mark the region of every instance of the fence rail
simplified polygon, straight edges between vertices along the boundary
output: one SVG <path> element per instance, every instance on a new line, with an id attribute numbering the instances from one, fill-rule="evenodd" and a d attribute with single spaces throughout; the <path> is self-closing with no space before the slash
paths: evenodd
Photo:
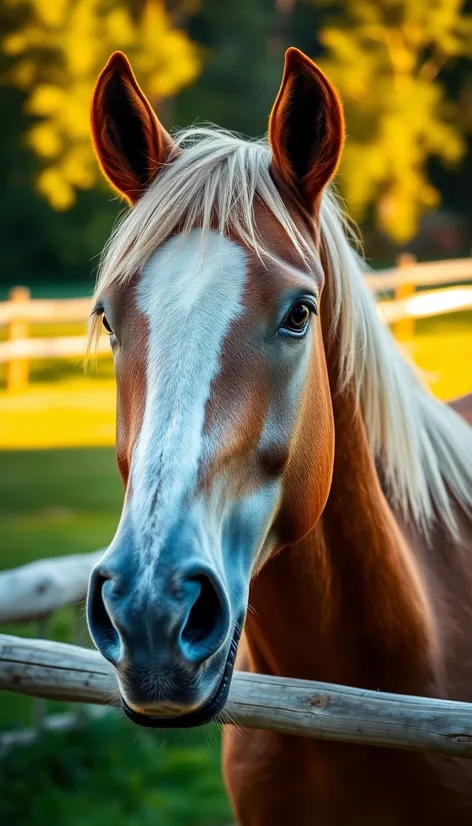
<path id="1" fill-rule="evenodd" d="M 317 682 L 235 672 L 223 722 L 306 737 L 410 750 L 431 751 L 461 757 L 472 757 L 472 704 L 371 691 Z M 119 705 L 119 697 L 113 669 L 97 652 L 62 643 L 0 635 L 0 689 L 51 699 L 103 705 Z"/>
<path id="2" fill-rule="evenodd" d="M 322 683 L 235 672 L 225 718 L 240 725 L 314 738 L 414 750 L 425 750 L 472 758 L 472 704 L 392 694 Z M 97 652 L 76 646 L 39 639 L 35 640 L 0 634 L 0 689 L 21 693 L 34 697 L 37 725 L 26 732 L 8 732 L 0 737 L 0 750 L 31 742 L 44 729 L 74 726 L 81 722 L 80 714 L 47 715 L 44 700 L 51 699 L 70 702 L 114 706 L 120 702 L 113 669 Z M 92 553 L 41 560 L 0 573 L 0 622 L 17 622 L 38 618 L 41 622 L 64 605 L 80 602 L 84 598 L 90 571 L 104 551 L 100 550 Z"/>
<path id="3" fill-rule="evenodd" d="M 0 342 L 0 363 L 7 363 L 14 360 L 24 360 L 60 358 L 83 358 L 86 350 L 86 336 L 72 336 L 68 337 L 40 338 L 29 338 Z M 110 354 L 110 346 L 107 338 L 101 337 L 98 342 L 96 353 L 100 355 Z"/>
<path id="4" fill-rule="evenodd" d="M 386 269 L 365 275 L 367 285 L 372 292 L 378 293 L 392 291 L 405 284 L 412 284 L 415 288 L 429 286 L 464 283 L 472 281 L 472 258 L 456 259 L 417 263 L 412 255 L 402 254 L 397 261 L 397 267 Z"/>
<path id="5" fill-rule="evenodd" d="M 43 619 L 66 605 L 76 603 L 85 598 L 91 569 L 104 553 L 104 549 L 86 554 L 79 554 L 39 560 L 19 567 L 0 572 L 0 622 L 9 623 Z"/>
<path id="6" fill-rule="evenodd" d="M 412 292 L 410 295 L 390 301 L 378 301 L 376 306 L 380 317 L 386 324 L 394 324 L 400 321 L 407 321 L 413 323 L 415 319 L 458 311 L 472 309 L 472 286 L 455 286 L 432 291 L 425 291 L 417 293 Z"/>
<path id="7" fill-rule="evenodd" d="M 29 289 L 14 287 L 10 293 L 10 300 L 0 303 L 0 325 L 6 324 L 20 317 L 27 322 L 48 323 L 54 321 L 62 323 L 85 323 L 91 310 L 91 298 L 55 299 L 31 299 Z"/>
<path id="8" fill-rule="evenodd" d="M 414 332 L 414 319 L 472 308 L 472 258 L 428 263 L 416 263 L 412 255 L 404 254 L 398 257 L 398 267 L 366 275 L 365 280 L 369 290 L 376 294 L 394 292 L 393 300 L 378 302 L 378 314 L 385 323 L 394 325 L 395 335 L 399 338 L 410 338 Z M 8 390 L 20 391 L 28 385 L 29 363 L 33 359 L 79 358 L 85 354 L 85 336 L 76 336 L 49 338 L 30 338 L 30 323 L 85 323 L 91 308 L 91 298 L 61 299 L 32 299 L 26 287 L 15 287 L 10 293 L 10 300 L 0 304 L 0 325 L 7 325 L 7 340 L 0 343 L 0 363 L 7 364 L 6 381 Z M 98 356 L 111 353 L 107 337 L 103 335 L 98 344 Z M 416 287 L 435 286 L 442 285 L 441 289 L 415 294 Z M 469 286 L 457 286 L 468 282 Z"/>

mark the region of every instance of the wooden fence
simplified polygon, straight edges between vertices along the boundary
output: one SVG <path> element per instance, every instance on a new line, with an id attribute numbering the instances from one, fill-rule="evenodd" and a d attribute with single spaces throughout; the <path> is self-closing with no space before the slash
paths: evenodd
<path id="1" fill-rule="evenodd" d="M 472 757 L 472 704 L 386 693 L 323 683 L 235 672 L 227 706 L 221 722 L 314 738 L 412 750 L 431 751 L 462 757 Z M 114 670 L 98 652 L 67 644 L 0 634 L 0 689 L 31 695 L 40 703 L 50 699 L 112 707 L 120 703 Z M 43 618 L 60 607 L 84 596 L 91 567 L 102 552 L 36 562 L 18 569 L 0 573 L 0 618 L 3 622 Z M 81 717 L 67 713 L 60 715 L 44 715 L 38 725 L 38 730 L 75 725 Z M 38 732 L 34 730 L 2 734 L 0 746 L 9 747 L 14 744 L 30 742 Z"/>
<path id="2" fill-rule="evenodd" d="M 461 259 L 418 264 L 412 256 L 404 254 L 398 257 L 397 267 L 366 275 L 365 279 L 369 290 L 379 296 L 385 293 L 393 293 L 393 299 L 377 301 L 379 316 L 388 324 L 393 325 L 396 338 L 405 339 L 414 335 L 414 319 L 472 308 L 472 259 Z M 79 323 L 84 325 L 91 308 L 91 298 L 65 299 L 31 299 L 29 290 L 24 287 L 16 287 L 11 290 L 8 301 L 0 303 L 0 326 L 7 326 L 6 340 L 0 343 L 0 363 L 6 363 L 6 387 L 12 391 L 21 391 L 27 386 L 30 359 L 79 358 L 85 353 L 85 335 L 48 338 L 30 337 L 31 324 L 54 323 Z M 110 350 L 107 336 L 101 336 L 98 345 L 98 355 L 110 355 Z M 418 287 L 437 287 L 441 289 L 415 292 Z"/>
<path id="3" fill-rule="evenodd" d="M 50 619 L 61 608 L 72 604 L 75 608 L 73 640 L 78 642 L 83 624 L 84 602 L 91 570 L 93 566 L 102 555 L 105 549 L 94 552 L 40 560 L 12 569 L 0 571 L 0 623 L 9 624 L 36 621 L 36 634 L 41 638 L 46 639 L 50 636 Z M 83 707 L 77 706 L 77 710 L 48 715 L 46 701 L 39 695 L 33 698 L 33 726 L 21 730 L 3 731 L 0 735 L 0 755 L 16 745 L 26 745 L 32 742 L 45 730 L 70 729 L 82 724 L 84 718 Z M 88 712 L 96 715 L 104 709 L 95 707 Z"/>
<path id="4" fill-rule="evenodd" d="M 24 622 L 32 620 L 43 620 L 64 606 L 78 603 L 85 598 L 90 574 L 93 566 L 103 554 L 105 548 L 92 553 L 73 555 L 40 560 L 13 569 L 0 572 L 0 623 L 15 622 Z"/>

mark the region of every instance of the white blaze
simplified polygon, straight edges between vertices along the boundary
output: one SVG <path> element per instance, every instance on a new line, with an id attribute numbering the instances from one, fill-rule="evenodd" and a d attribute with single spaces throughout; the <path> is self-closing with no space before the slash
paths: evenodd
<path id="1" fill-rule="evenodd" d="M 222 346 L 232 320 L 243 312 L 241 300 L 247 273 L 246 254 L 240 246 L 216 232 L 206 232 L 204 238 L 201 230 L 195 229 L 185 236 L 180 235 L 170 239 L 153 254 L 143 269 L 138 288 L 138 306 L 149 322 L 149 338 L 147 364 L 147 392 L 143 422 L 132 460 L 132 491 L 129 505 L 135 529 L 135 536 L 141 547 L 158 552 L 159 540 L 174 522 L 182 506 L 183 497 L 195 482 L 199 460 L 202 451 L 205 410 L 212 382 L 219 369 Z"/>

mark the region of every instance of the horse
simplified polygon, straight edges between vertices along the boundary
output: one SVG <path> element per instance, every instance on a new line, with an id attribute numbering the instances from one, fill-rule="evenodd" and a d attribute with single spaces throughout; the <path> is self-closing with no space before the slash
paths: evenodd
<path id="1" fill-rule="evenodd" d="M 345 139 L 341 99 L 321 69 L 294 47 L 286 54 L 282 83 L 269 118 L 268 139 L 250 140 L 212 126 L 194 126 L 172 136 L 162 127 L 123 53 L 114 53 L 97 80 L 91 111 L 93 144 L 105 177 L 129 205 L 103 252 L 94 297 L 89 346 L 105 325 L 111 341 L 117 384 L 117 461 L 126 492 L 116 536 L 91 575 L 86 615 L 95 646 L 114 665 L 125 714 L 138 725 L 183 728 L 222 718 L 233 669 L 425 696 L 472 702 L 472 431 L 458 413 L 432 396 L 379 317 L 363 277 L 366 269 L 353 230 L 332 187 Z M 464 759 L 300 738 L 269 731 L 224 728 L 223 772 L 237 822 L 243 826 L 469 826 L 472 821 L 472 764 Z"/>

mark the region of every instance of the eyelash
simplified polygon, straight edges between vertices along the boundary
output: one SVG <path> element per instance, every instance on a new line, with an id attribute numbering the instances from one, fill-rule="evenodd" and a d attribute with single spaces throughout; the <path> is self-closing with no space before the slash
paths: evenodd
<path id="1" fill-rule="evenodd" d="M 92 316 L 94 316 L 97 320 L 101 320 L 103 326 L 109 336 L 114 335 L 113 331 L 105 315 L 104 310 L 101 306 L 97 306 L 92 312 Z"/>

